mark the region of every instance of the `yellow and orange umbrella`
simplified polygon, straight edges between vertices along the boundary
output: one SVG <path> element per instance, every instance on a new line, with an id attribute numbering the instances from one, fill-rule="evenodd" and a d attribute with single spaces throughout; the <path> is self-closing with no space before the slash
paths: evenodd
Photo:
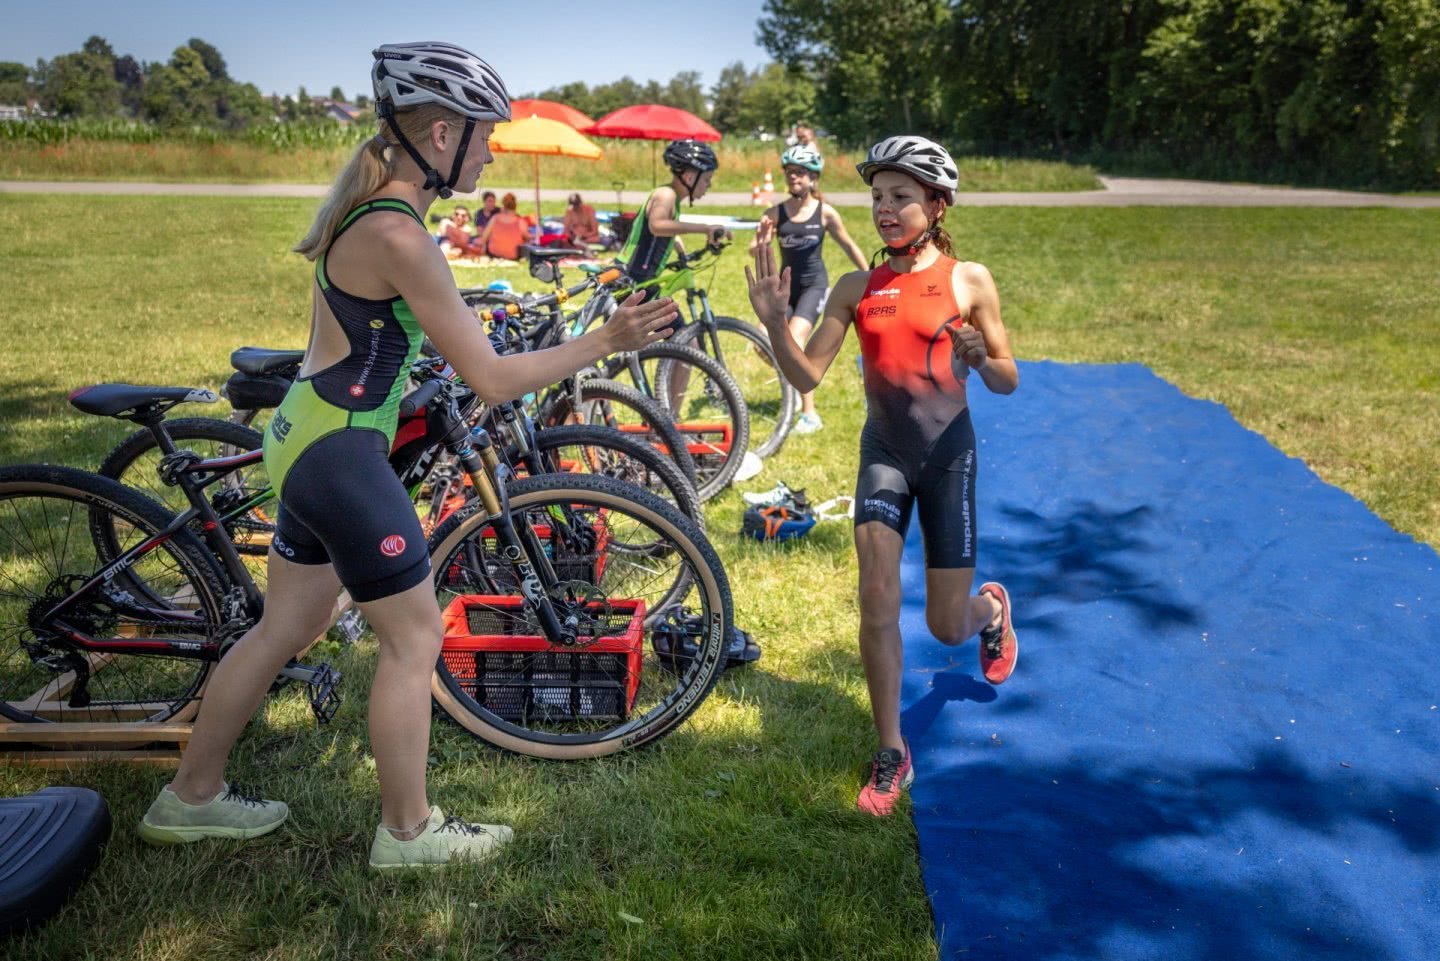
<path id="1" fill-rule="evenodd" d="M 599 159 L 603 154 L 602 150 L 573 128 L 562 122 L 532 115 L 523 119 L 497 124 L 488 144 L 494 152 L 532 154 L 535 158 L 535 195 L 537 238 L 541 225 L 539 159 L 541 155 L 560 156 L 591 160 Z"/>

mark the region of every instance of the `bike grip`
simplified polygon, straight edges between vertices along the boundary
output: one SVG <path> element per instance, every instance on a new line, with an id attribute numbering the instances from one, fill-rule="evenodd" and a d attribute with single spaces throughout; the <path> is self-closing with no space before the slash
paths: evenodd
<path id="1" fill-rule="evenodd" d="M 595 276 L 595 279 L 598 284 L 605 285 L 613 282 L 617 280 L 622 276 L 622 272 L 617 268 L 611 268 Z"/>
<path id="2" fill-rule="evenodd" d="M 399 416 L 407 418 L 413 416 L 419 411 L 424 409 L 442 391 L 445 381 L 437 379 L 433 379 L 425 382 L 417 389 L 402 399 L 399 409 Z"/>

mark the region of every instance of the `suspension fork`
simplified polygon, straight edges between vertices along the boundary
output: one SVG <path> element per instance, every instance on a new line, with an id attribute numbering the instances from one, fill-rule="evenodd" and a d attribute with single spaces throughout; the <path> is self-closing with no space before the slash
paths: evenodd
<path id="1" fill-rule="evenodd" d="M 551 644 L 575 646 L 578 635 L 578 620 L 573 614 L 562 621 L 546 588 L 556 584 L 558 579 L 538 537 L 529 523 L 525 522 L 522 530 L 517 530 L 509 509 L 507 481 L 513 476 L 508 466 L 501 463 L 488 432 L 478 427 L 467 432 L 451 448 L 469 477 L 494 529 L 501 554 L 517 573 L 522 595 L 535 609 L 541 630 Z"/>
<path id="2" fill-rule="evenodd" d="M 692 289 L 687 290 L 688 305 L 694 320 L 702 326 L 702 336 L 708 336 L 712 350 L 712 355 L 721 366 L 726 366 L 718 335 L 718 326 L 708 300 L 708 296 L 705 289 Z M 701 306 L 697 316 L 694 304 L 698 300 Z"/>

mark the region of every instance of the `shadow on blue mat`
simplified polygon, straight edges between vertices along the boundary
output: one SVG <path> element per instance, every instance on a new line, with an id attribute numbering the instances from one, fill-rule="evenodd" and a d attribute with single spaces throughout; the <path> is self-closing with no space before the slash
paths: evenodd
<path id="1" fill-rule="evenodd" d="M 972 396 L 980 445 L 978 581 L 998 578 L 1012 592 L 1021 651 L 1017 675 L 997 690 L 980 681 L 974 646 L 943 648 L 925 630 L 919 537 L 906 544 L 904 729 L 916 756 L 912 809 L 943 957 L 1026 961 L 1256 959 L 1435 961 L 1440 955 L 1440 697 L 1440 626 L 1431 615 L 1440 587 L 1440 558 L 1236 423 L 1220 405 L 1188 398 L 1140 366 L 1075 366 L 1026 362 L 1015 396 Z"/>

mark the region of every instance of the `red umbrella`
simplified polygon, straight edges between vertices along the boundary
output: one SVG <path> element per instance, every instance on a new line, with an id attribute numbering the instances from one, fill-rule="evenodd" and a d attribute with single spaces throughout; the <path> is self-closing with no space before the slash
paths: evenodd
<path id="1" fill-rule="evenodd" d="M 540 99 L 521 99 L 511 101 L 512 115 L 517 121 L 531 115 L 564 123 L 577 130 L 582 131 L 596 123 L 593 119 L 579 110 L 561 103 Z"/>
<path id="2" fill-rule="evenodd" d="M 580 132 L 590 135 L 626 139 L 671 140 L 692 139 L 703 141 L 720 141 L 722 135 L 702 119 L 682 109 L 652 104 L 645 104 L 622 108 L 607 115 Z M 655 180 L 655 154 L 652 148 L 652 185 Z"/>
<path id="3" fill-rule="evenodd" d="M 670 140 L 691 139 L 706 141 L 720 141 L 722 135 L 702 119 L 682 109 L 651 104 L 626 107 L 611 113 L 580 132 L 591 135 L 629 139 Z"/>

